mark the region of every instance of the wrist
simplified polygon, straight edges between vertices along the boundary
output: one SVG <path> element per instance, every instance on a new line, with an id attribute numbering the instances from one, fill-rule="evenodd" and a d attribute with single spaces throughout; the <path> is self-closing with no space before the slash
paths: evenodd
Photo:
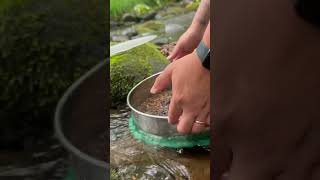
<path id="1" fill-rule="evenodd" d="M 207 26 L 203 36 L 202 40 L 205 46 L 210 49 L 210 22 Z"/>
<path id="2" fill-rule="evenodd" d="M 203 41 L 201 41 L 198 46 L 195 50 L 194 53 L 195 51 L 195 53 L 198 58 L 199 62 L 201 62 L 202 66 L 208 70 L 210 70 L 210 48 L 207 46 L 206 45 Z"/>

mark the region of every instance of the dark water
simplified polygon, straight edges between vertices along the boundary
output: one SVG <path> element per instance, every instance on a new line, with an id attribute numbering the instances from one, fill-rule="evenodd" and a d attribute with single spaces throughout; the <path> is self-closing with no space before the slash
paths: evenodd
<path id="1" fill-rule="evenodd" d="M 40 139 L 41 143 L 33 145 L 32 149 L 21 151 L 0 151 L 0 180 L 62 180 L 66 176 L 67 170 L 69 166 L 67 159 L 67 154 L 63 148 L 59 143 L 54 137 L 49 137 L 41 140 Z"/>
<path id="2" fill-rule="evenodd" d="M 126 106 L 120 110 L 111 110 L 110 127 L 110 161 L 112 170 L 111 171 L 112 179 L 139 179 L 144 180 L 161 179 L 165 180 L 182 179 L 202 180 L 209 179 L 210 175 L 210 158 L 209 160 L 210 153 L 209 149 L 202 148 L 186 149 L 176 149 L 162 148 L 144 144 L 134 139 L 131 135 L 128 128 L 128 120 L 130 113 L 128 108 Z"/>

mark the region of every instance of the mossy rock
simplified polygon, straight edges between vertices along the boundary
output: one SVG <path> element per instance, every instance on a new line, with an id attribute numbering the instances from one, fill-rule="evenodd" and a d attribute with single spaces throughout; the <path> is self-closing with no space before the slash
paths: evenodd
<path id="1" fill-rule="evenodd" d="M 136 29 L 139 34 L 148 33 L 155 33 L 164 32 L 165 30 L 165 26 L 162 22 L 158 21 L 149 21 L 147 22 L 136 26 Z"/>
<path id="2" fill-rule="evenodd" d="M 186 9 L 181 7 L 175 6 L 173 7 L 168 7 L 168 9 L 166 11 L 165 15 L 180 15 L 186 12 Z"/>
<path id="3" fill-rule="evenodd" d="M 116 42 L 110 41 L 109 44 L 111 46 L 118 44 L 118 42 Z"/>
<path id="4" fill-rule="evenodd" d="M 151 7 L 143 3 L 142 3 L 135 5 L 133 9 L 134 13 L 138 16 L 141 16 L 148 13 L 152 10 Z"/>
<path id="5" fill-rule="evenodd" d="M 170 62 L 162 55 L 157 46 L 151 43 L 147 43 L 132 49 L 124 53 L 111 57 L 110 62 L 110 71 L 111 91 L 112 105 L 118 104 L 124 101 L 129 91 L 139 82 L 149 76 L 155 73 L 162 71 L 166 66 Z"/>
<path id="6" fill-rule="evenodd" d="M 188 4 L 187 4 L 185 8 L 189 11 L 196 11 L 200 4 L 200 2 L 199 1 L 196 1 L 192 2 Z"/>
<path id="7" fill-rule="evenodd" d="M 113 180 L 118 180 L 119 179 L 119 175 L 117 173 L 116 169 L 112 167 L 110 169 L 111 174 L 110 172 L 110 179 Z"/>
<path id="8" fill-rule="evenodd" d="M 178 15 L 184 14 L 185 13 L 189 11 L 186 8 L 178 6 L 170 6 L 168 7 L 164 10 L 163 10 L 158 13 L 158 18 L 156 19 L 160 19 L 164 20 L 172 18 Z"/>
<path id="9" fill-rule="evenodd" d="M 0 59 L 1 63 L 0 70 L 0 109 L 7 114 L 7 119 L 15 125 L 19 137 L 23 137 L 26 133 L 35 134 L 41 131 L 51 133 L 48 129 L 52 127 L 53 114 L 58 101 L 69 86 L 77 79 L 93 66 L 100 62 L 108 56 L 106 48 L 109 40 L 106 31 L 109 25 L 108 20 L 108 14 L 105 9 L 108 4 L 102 0 L 64 0 L 60 1 L 44 0 L 0 0 Z M 18 143 L 24 143 L 22 138 Z"/>

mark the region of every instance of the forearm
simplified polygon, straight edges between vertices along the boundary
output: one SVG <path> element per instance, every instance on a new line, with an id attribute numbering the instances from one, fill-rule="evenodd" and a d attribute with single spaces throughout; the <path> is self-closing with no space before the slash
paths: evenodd
<path id="1" fill-rule="evenodd" d="M 201 62 L 203 67 L 204 67 L 208 70 L 210 70 L 210 21 L 208 25 L 202 38 L 202 41 L 195 50 L 194 52 L 198 57 L 200 61 Z"/>
<path id="2" fill-rule="evenodd" d="M 207 26 L 210 19 L 210 0 L 202 0 L 199 6 L 193 19 L 192 23 L 190 27 L 191 28 L 201 33 L 202 33 L 206 30 L 205 29 Z"/>

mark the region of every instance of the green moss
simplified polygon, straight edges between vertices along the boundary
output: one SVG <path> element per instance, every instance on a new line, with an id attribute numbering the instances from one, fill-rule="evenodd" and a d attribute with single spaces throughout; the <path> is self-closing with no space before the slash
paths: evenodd
<path id="1" fill-rule="evenodd" d="M 158 5 L 157 1 L 155 0 L 111 0 L 110 3 L 110 14 L 112 18 L 115 18 L 122 15 L 124 13 L 128 12 L 132 12 L 135 6 L 135 5 L 140 4 L 145 4 L 151 7 L 154 7 Z"/>
<path id="2" fill-rule="evenodd" d="M 57 102 L 67 88 L 78 78 L 94 65 L 106 57 L 107 37 L 106 30 L 109 24 L 107 23 L 108 15 L 105 10 L 107 4 L 101 0 L 65 0 L 61 1 L 41 0 L 9 0 L 0 0 L 2 8 L 0 15 L 0 59 L 1 63 L 0 70 L 0 109 L 8 114 L 10 120 L 20 123 L 27 122 L 33 125 L 46 126 L 50 126 L 53 115 Z"/>
<path id="3" fill-rule="evenodd" d="M 118 180 L 119 179 L 119 175 L 118 175 L 116 170 L 115 169 L 111 167 L 110 172 L 110 179 L 113 180 Z"/>
<path id="4" fill-rule="evenodd" d="M 118 43 L 116 42 L 110 41 L 109 44 L 111 46 L 116 45 Z"/>
<path id="5" fill-rule="evenodd" d="M 134 6 L 134 13 L 139 16 L 149 13 L 151 11 L 151 7 L 143 3 L 139 4 L 138 4 Z"/>
<path id="6" fill-rule="evenodd" d="M 160 17 L 161 15 L 162 19 L 169 19 L 175 17 L 176 15 L 180 15 L 185 13 L 189 11 L 188 10 L 182 7 L 178 6 L 171 6 L 173 7 L 169 7 L 164 11 L 160 12 Z"/>
<path id="7" fill-rule="evenodd" d="M 161 32 L 165 30 L 165 26 L 162 22 L 158 21 L 149 21 L 147 22 L 136 26 L 136 28 L 137 32 L 141 34 L 144 33 L 154 33 Z"/>
<path id="8" fill-rule="evenodd" d="M 137 47 L 119 55 L 111 57 L 110 62 L 110 69 L 111 91 L 112 103 L 115 104 L 125 100 L 126 97 L 131 88 L 139 82 L 149 76 L 164 69 L 169 62 L 161 53 L 158 49 L 158 47 L 151 43 L 147 43 Z"/>
<path id="9" fill-rule="evenodd" d="M 169 7 L 166 12 L 167 14 L 178 15 L 182 14 L 186 12 L 186 8 L 185 10 L 184 8 L 175 6 L 176 7 Z"/>
<path id="10" fill-rule="evenodd" d="M 199 6 L 200 2 L 198 1 L 194 1 L 196 2 L 192 2 L 188 4 L 187 4 L 185 8 L 190 11 L 196 11 Z"/>

